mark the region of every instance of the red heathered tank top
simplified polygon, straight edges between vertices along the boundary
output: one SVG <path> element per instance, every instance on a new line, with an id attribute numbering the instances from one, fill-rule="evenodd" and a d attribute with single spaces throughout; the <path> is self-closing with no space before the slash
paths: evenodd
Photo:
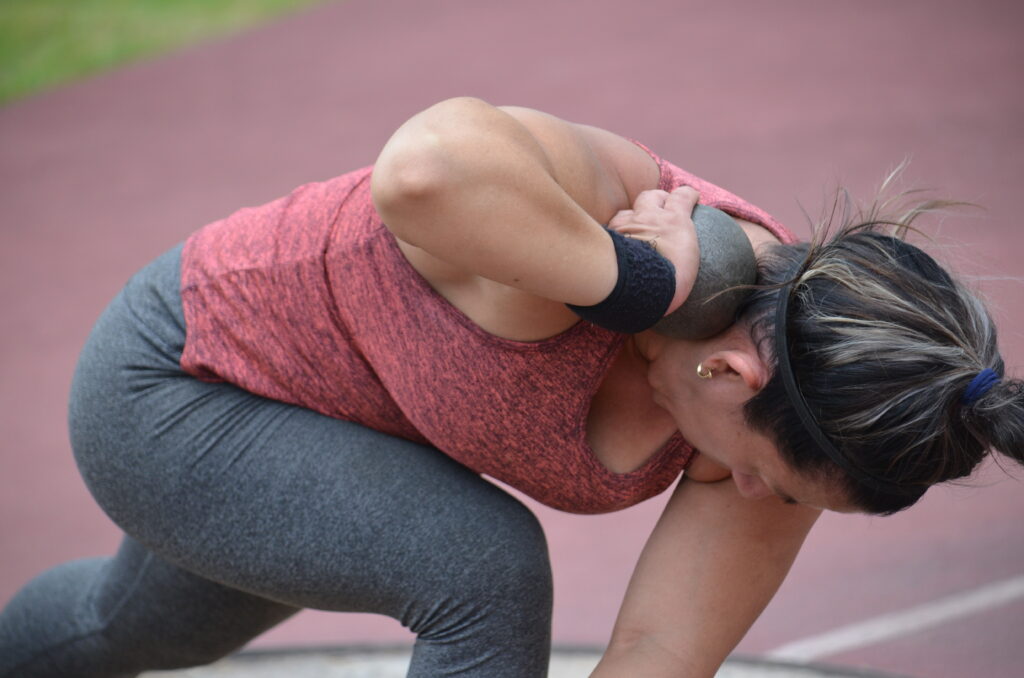
<path id="1" fill-rule="evenodd" d="M 202 380 L 230 382 L 258 395 L 306 407 L 329 416 L 353 421 L 389 434 L 432 445 L 473 470 L 491 476 L 554 508 L 577 513 L 602 513 L 627 507 L 666 490 L 695 454 L 678 433 L 638 470 L 616 475 L 598 462 L 586 440 L 586 421 L 590 403 L 626 337 L 584 322 L 538 343 L 513 341 L 489 335 L 438 294 L 409 264 L 372 206 L 369 189 L 370 167 L 326 181 L 302 185 L 288 196 L 259 207 L 243 209 L 194 233 L 185 244 L 182 267 L 182 295 L 188 336 L 180 364 L 186 372 Z M 701 191 L 701 202 L 763 226 L 787 243 L 796 238 L 766 213 L 718 187 L 689 174 L 653 155 L 661 170 L 660 189 L 669 190 L 686 183 Z"/>

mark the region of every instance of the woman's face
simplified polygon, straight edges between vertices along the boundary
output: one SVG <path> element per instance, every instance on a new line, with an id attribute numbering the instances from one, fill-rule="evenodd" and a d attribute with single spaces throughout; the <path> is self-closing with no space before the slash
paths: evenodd
<path id="1" fill-rule="evenodd" d="M 771 375 L 770 368 L 763 363 L 747 328 L 737 325 L 721 335 L 705 341 L 693 342 L 638 335 L 637 346 L 650 362 L 648 376 L 655 402 L 671 414 L 683 435 L 703 456 L 729 472 L 741 496 L 750 499 L 760 499 L 774 495 L 785 501 L 842 512 L 857 511 L 832 484 L 797 473 L 784 462 L 774 442 L 748 425 L 743 414 L 743 405 L 766 384 Z M 714 376 L 709 379 L 699 378 L 695 369 L 699 363 Z"/>

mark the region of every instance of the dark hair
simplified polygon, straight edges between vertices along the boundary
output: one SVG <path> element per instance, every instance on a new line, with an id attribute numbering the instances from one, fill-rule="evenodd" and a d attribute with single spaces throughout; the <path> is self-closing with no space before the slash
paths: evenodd
<path id="1" fill-rule="evenodd" d="M 811 243 L 775 246 L 759 263 L 759 285 L 740 311 L 739 320 L 748 322 L 763 354 L 773 363 L 774 314 L 781 291 L 792 289 L 788 313 L 789 354 L 797 384 L 822 431 L 850 464 L 900 491 L 886 491 L 861 481 L 827 456 L 813 441 L 790 402 L 777 370 L 764 388 L 744 405 L 747 423 L 773 438 L 784 459 L 799 473 L 836 483 L 855 505 L 870 513 L 888 515 L 913 505 L 932 484 L 968 476 L 992 447 L 1024 464 L 1024 384 L 1006 377 L 992 319 L 978 297 L 952 278 L 931 256 L 902 239 L 916 216 L 953 204 L 936 201 L 921 202 L 895 218 L 885 215 L 899 201 L 876 202 L 869 210 L 855 210 L 845 192 L 838 192 L 831 214 L 840 214 L 839 228 L 820 227 Z M 985 367 L 1003 378 L 974 403 L 961 402 L 968 385 Z"/>

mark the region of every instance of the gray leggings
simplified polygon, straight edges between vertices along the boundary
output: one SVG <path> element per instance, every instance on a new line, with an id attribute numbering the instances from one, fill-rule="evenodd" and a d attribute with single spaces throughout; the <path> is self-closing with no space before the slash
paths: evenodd
<path id="1" fill-rule="evenodd" d="M 530 677 L 546 675 L 550 647 L 551 577 L 544 535 L 534 516 L 512 497 L 435 450 L 297 407 L 258 397 L 227 384 L 205 384 L 183 373 L 177 364 L 185 338 L 179 284 L 180 247 L 164 255 L 134 277 L 101 317 L 82 353 L 72 388 L 70 414 L 71 444 L 84 479 L 101 507 L 128 534 L 115 557 L 72 561 L 45 572 L 26 585 L 0 614 L 0 677 L 130 677 L 144 671 L 212 663 L 303 608 L 381 613 L 395 618 L 418 635 L 409 676 Z"/>

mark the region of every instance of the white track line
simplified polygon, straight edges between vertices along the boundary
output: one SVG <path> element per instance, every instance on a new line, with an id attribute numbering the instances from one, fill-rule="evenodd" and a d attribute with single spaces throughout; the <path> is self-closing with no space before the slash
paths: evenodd
<path id="1" fill-rule="evenodd" d="M 911 634 L 924 629 L 938 625 L 953 619 L 1003 605 L 1024 596 L 1024 576 L 1019 576 L 972 590 L 953 595 L 898 612 L 890 613 L 839 628 L 784 645 L 768 653 L 769 658 L 800 662 L 808 661 Z"/>

